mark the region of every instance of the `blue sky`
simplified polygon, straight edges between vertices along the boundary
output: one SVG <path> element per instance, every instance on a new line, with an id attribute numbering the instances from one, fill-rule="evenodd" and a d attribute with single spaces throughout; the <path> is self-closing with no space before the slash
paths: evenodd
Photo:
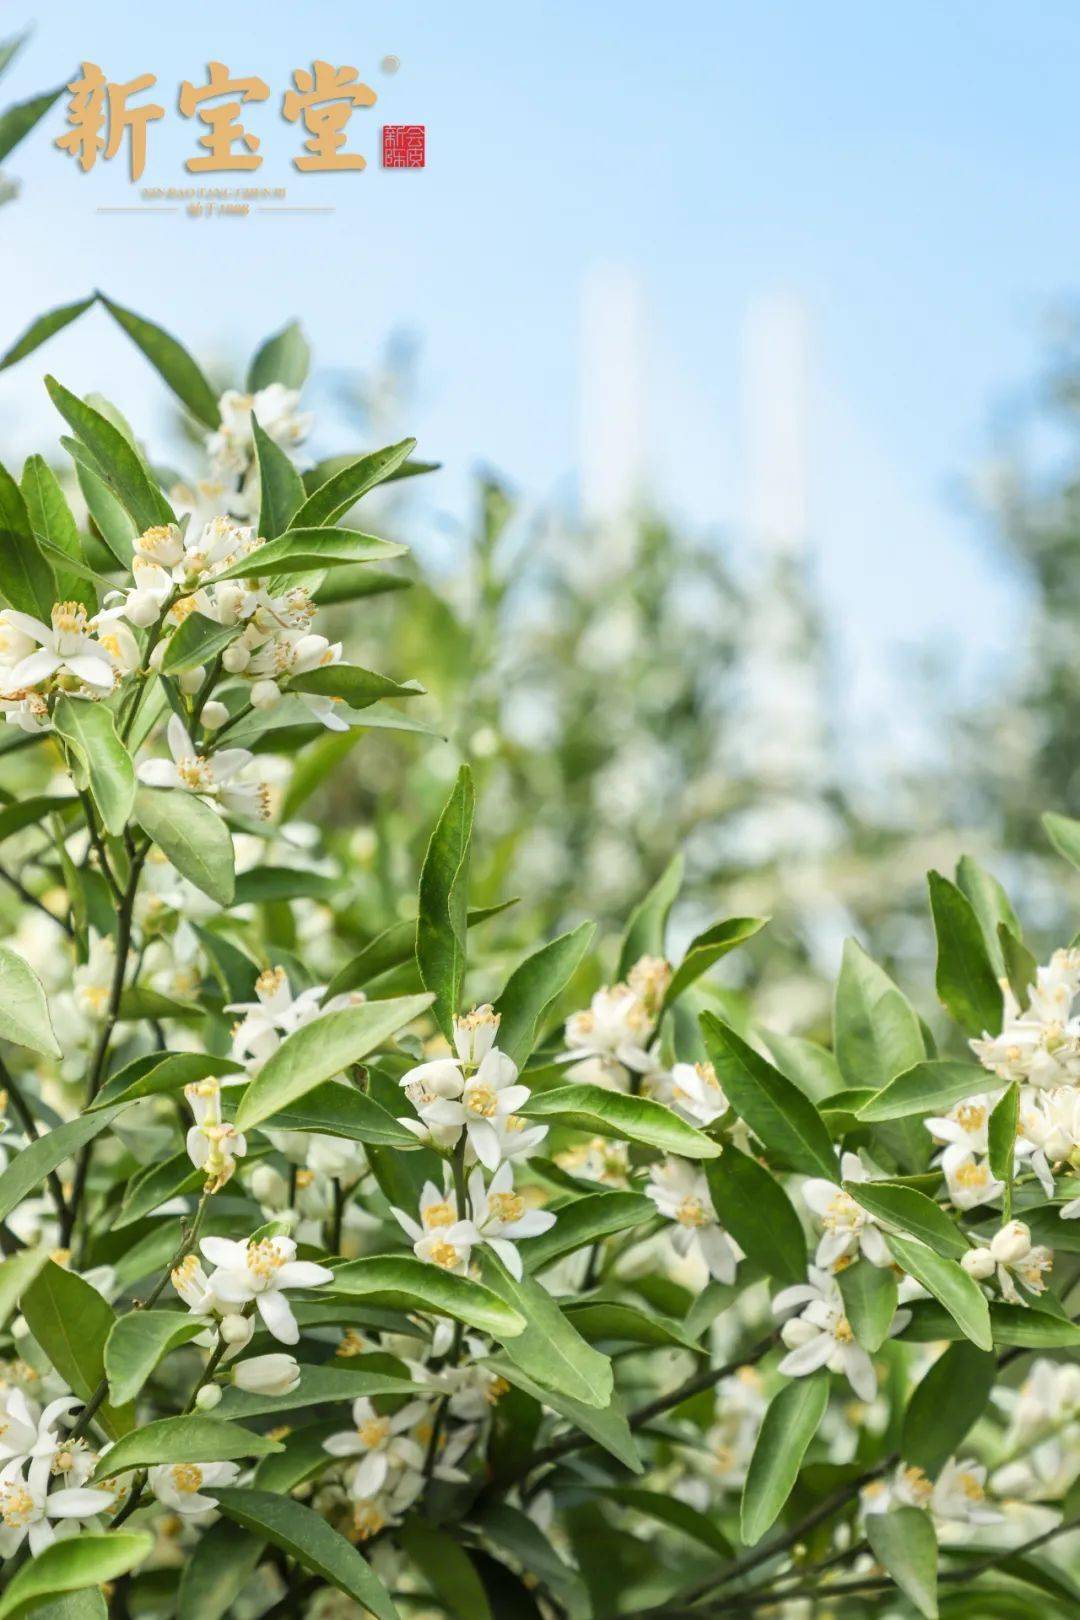
<path id="1" fill-rule="evenodd" d="M 134 200 L 120 160 L 84 176 L 50 142 L 63 126 L 60 107 L 10 166 L 24 180 L 24 199 L 3 212 L 3 343 L 41 309 L 97 286 L 167 324 L 199 354 L 246 352 L 267 329 L 300 312 L 322 363 L 365 368 L 391 329 L 409 328 L 423 343 L 414 421 L 423 450 L 447 463 L 430 497 L 443 512 L 461 512 L 471 467 L 485 460 L 538 500 L 572 487 L 575 452 L 576 331 L 581 278 L 599 260 L 631 265 L 641 275 L 649 307 L 651 476 L 659 496 L 697 525 L 727 527 L 740 511 L 737 361 L 740 323 L 751 299 L 776 287 L 805 299 L 813 329 L 813 521 L 825 606 L 839 629 L 849 712 L 864 730 L 890 725 L 903 685 L 895 669 L 926 631 L 949 644 L 956 669 L 972 689 L 1000 664 L 1021 619 L 1015 584 L 1001 575 L 955 489 L 985 453 L 993 413 L 1030 382 L 1044 313 L 1073 291 L 1080 254 L 1078 179 L 1080 9 L 1067 4 L 908 0 L 904 8 L 793 0 L 653 6 L 634 0 L 518 7 L 473 0 L 457 5 L 193 1 L 180 9 L 48 0 L 30 47 L 3 85 L 6 99 L 67 78 L 84 56 L 118 80 L 155 70 L 169 117 L 155 128 L 144 184 L 181 184 L 194 133 L 175 112 L 176 86 L 214 56 L 283 90 L 292 68 L 319 56 L 358 65 L 381 99 L 351 125 L 371 164 L 363 176 L 298 178 L 289 166 L 297 132 L 266 115 L 262 183 L 288 185 L 291 202 L 335 202 L 333 215 L 204 221 L 99 215 L 96 208 Z M 146 368 L 97 315 L 0 380 L 0 431 L 12 456 L 51 431 L 48 403 L 27 407 L 26 385 L 48 365 L 72 388 L 101 388 L 141 421 L 165 423 L 160 392 Z M 427 123 L 430 166 L 420 174 L 380 170 L 377 132 L 383 121 Z M 5 32 L 31 20 L 26 1 L 2 0 Z M 378 69 L 387 52 L 403 63 L 392 79 Z"/>

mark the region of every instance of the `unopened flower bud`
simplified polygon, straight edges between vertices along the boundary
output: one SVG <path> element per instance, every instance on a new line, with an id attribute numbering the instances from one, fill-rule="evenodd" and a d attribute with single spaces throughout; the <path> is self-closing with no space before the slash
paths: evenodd
<path id="1" fill-rule="evenodd" d="M 251 1337 L 253 1330 L 253 1324 L 246 1318 L 238 1314 L 228 1314 L 222 1320 L 220 1328 L 221 1335 L 227 1344 L 234 1346 L 244 1344 Z"/>
<path id="2" fill-rule="evenodd" d="M 268 709 L 274 706 L 279 700 L 281 695 L 278 687 L 274 681 L 267 679 L 263 679 L 253 682 L 250 692 L 250 700 L 253 707 L 257 709 Z"/>
<path id="3" fill-rule="evenodd" d="M 205 678 L 205 668 L 201 665 L 194 668 L 185 670 L 178 675 L 178 681 L 181 691 L 188 695 L 194 695 L 200 688 Z"/>
<path id="4" fill-rule="evenodd" d="M 196 1397 L 195 1404 L 199 1411 L 209 1411 L 218 1405 L 222 1397 L 222 1390 L 217 1384 L 207 1384 L 200 1389 Z"/>
<path id="5" fill-rule="evenodd" d="M 275 1210 L 285 1208 L 288 1203 L 288 1186 L 284 1177 L 271 1164 L 257 1164 L 250 1175 L 249 1184 L 251 1193 L 261 1206 Z"/>
<path id="6" fill-rule="evenodd" d="M 283 1353 L 268 1353 L 237 1364 L 232 1371 L 232 1382 L 243 1391 L 273 1396 L 289 1394 L 298 1385 L 300 1377 L 300 1366 L 293 1356 Z"/>
<path id="7" fill-rule="evenodd" d="M 224 704 L 216 700 L 210 700 L 204 705 L 201 716 L 201 720 L 204 727 L 211 730 L 215 730 L 224 724 L 229 717 L 229 712 Z"/>
<path id="8" fill-rule="evenodd" d="M 165 654 L 168 646 L 167 642 L 163 640 L 159 640 L 154 647 L 150 655 L 148 662 L 149 668 L 156 672 L 160 672 Z"/>
<path id="9" fill-rule="evenodd" d="M 247 666 L 250 661 L 250 651 L 242 641 L 236 641 L 226 648 L 222 655 L 222 663 L 225 670 L 231 673 L 241 673 Z"/>
<path id="10" fill-rule="evenodd" d="M 800 1317 L 795 1317 L 785 1322 L 781 1329 L 781 1337 L 785 1345 L 790 1349 L 796 1349 L 809 1342 L 819 1335 L 820 1330 Z"/>
<path id="11" fill-rule="evenodd" d="M 1016 1263 L 1024 1259 L 1032 1249 L 1030 1229 L 1022 1221 L 1014 1220 L 1003 1226 L 990 1242 L 990 1252 L 995 1262 L 1007 1265 Z"/>
<path id="12" fill-rule="evenodd" d="M 968 1250 L 962 1257 L 960 1263 L 965 1272 L 975 1280 L 983 1280 L 990 1277 L 994 1271 L 995 1260 L 989 1248 L 979 1247 Z"/>

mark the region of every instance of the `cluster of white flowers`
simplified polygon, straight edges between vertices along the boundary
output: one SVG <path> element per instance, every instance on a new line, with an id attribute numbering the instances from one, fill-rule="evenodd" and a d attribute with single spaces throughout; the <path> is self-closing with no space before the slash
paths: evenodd
<path id="1" fill-rule="evenodd" d="M 460 1194 L 448 1184 L 441 1193 L 431 1182 L 424 1185 L 419 1204 L 419 1220 L 395 1207 L 394 1214 L 412 1241 L 416 1257 L 447 1270 L 462 1273 L 468 1270 L 472 1248 L 486 1243 L 516 1277 L 521 1275 L 521 1260 L 514 1243 L 548 1230 L 556 1218 L 548 1212 L 527 1208 L 524 1196 L 514 1189 L 513 1161 L 526 1159 L 546 1136 L 547 1126 L 530 1126 L 517 1111 L 529 1100 L 530 1088 L 519 1083 L 517 1065 L 495 1045 L 501 1018 L 488 1003 L 453 1021 L 456 1056 L 439 1058 L 412 1067 L 399 1082 L 419 1118 L 402 1118 L 401 1123 L 445 1155 L 462 1146 L 462 1167 L 474 1166 Z"/>
<path id="2" fill-rule="evenodd" d="M 792 1377 L 805 1376 L 823 1367 L 845 1376 L 860 1401 L 872 1402 L 877 1392 L 877 1377 L 870 1355 L 856 1340 L 845 1312 L 843 1299 L 833 1273 L 810 1266 L 807 1282 L 782 1289 L 773 1300 L 773 1311 L 784 1319 L 780 1335 L 789 1352 L 779 1363 L 779 1372 Z M 898 1332 L 908 1322 L 910 1313 L 897 1311 L 890 1332 Z"/>
<path id="3" fill-rule="evenodd" d="M 173 1286 L 191 1313 L 213 1326 L 235 1356 L 247 1345 L 254 1332 L 253 1310 L 257 1311 L 266 1329 L 282 1343 L 297 1344 L 300 1331 L 286 1294 L 288 1290 L 313 1288 L 331 1281 L 334 1274 L 324 1265 L 295 1259 L 297 1244 L 291 1237 L 277 1235 L 255 1236 L 245 1241 L 214 1237 L 202 1238 L 199 1248 L 214 1269 L 208 1275 L 192 1252 L 170 1273 Z"/>
<path id="4" fill-rule="evenodd" d="M 170 500 L 175 510 L 203 520 L 221 514 L 252 521 L 259 512 L 261 490 L 251 420 L 253 415 L 264 433 L 294 461 L 297 448 L 308 438 L 314 419 L 312 414 L 298 411 L 300 391 L 276 382 L 250 393 L 229 389 L 219 398 L 220 425 L 205 440 L 209 474 L 192 486 L 179 484 L 170 491 Z"/>
<path id="5" fill-rule="evenodd" d="M 864 1515 L 883 1513 L 900 1506 L 914 1507 L 928 1511 L 934 1520 L 939 1539 L 961 1540 L 967 1528 L 1000 1523 L 1002 1513 L 988 1501 L 986 1491 L 987 1467 L 971 1459 L 954 1458 L 947 1459 L 934 1481 L 930 1479 L 921 1467 L 899 1464 L 891 1478 L 871 1481 L 860 1492 L 860 1504 Z"/>
<path id="6" fill-rule="evenodd" d="M 90 616 L 81 602 L 69 601 L 54 603 L 48 624 L 28 614 L 11 609 L 0 610 L 0 709 L 7 722 L 31 733 L 50 727 L 48 698 L 54 693 L 65 693 L 79 698 L 98 699 L 111 692 L 121 676 L 137 666 L 140 651 L 130 631 L 110 625 L 104 639 L 99 635 L 101 616 Z"/>
<path id="7" fill-rule="evenodd" d="M 112 1489 L 85 1486 L 98 1458 L 82 1441 L 69 1442 L 57 1426 L 63 1418 L 84 1404 L 77 1397 L 63 1396 L 41 1408 L 15 1385 L 0 1386 L 0 1558 L 10 1558 L 28 1539 L 30 1552 L 36 1556 L 56 1539 L 101 1527 L 101 1516 L 113 1510 L 118 1497 Z"/>

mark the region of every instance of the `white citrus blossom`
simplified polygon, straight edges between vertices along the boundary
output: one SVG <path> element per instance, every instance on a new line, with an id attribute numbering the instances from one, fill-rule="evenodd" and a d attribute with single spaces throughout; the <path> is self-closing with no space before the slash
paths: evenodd
<path id="1" fill-rule="evenodd" d="M 472 1220 L 459 1218 L 455 1201 L 449 1191 L 440 1192 L 433 1182 L 425 1182 L 419 1200 L 419 1223 L 404 1211 L 392 1205 L 392 1212 L 413 1243 L 413 1251 L 417 1258 L 446 1270 L 461 1274 L 467 1271 L 472 1248 L 481 1240 Z"/>
<path id="2" fill-rule="evenodd" d="M 360 1397 L 353 1404 L 353 1428 L 330 1436 L 323 1443 L 324 1449 L 334 1457 L 359 1459 L 351 1478 L 351 1489 L 358 1498 L 372 1497 L 381 1490 L 392 1468 L 423 1468 L 424 1454 L 417 1442 L 406 1433 L 427 1413 L 427 1404 L 421 1400 L 409 1402 L 392 1415 L 378 1415 L 370 1398 Z"/>
<path id="3" fill-rule="evenodd" d="M 114 665 L 91 633 L 86 609 L 81 603 L 68 601 L 53 604 L 50 625 L 28 614 L 7 609 L 5 618 L 7 627 L 21 632 L 37 645 L 37 649 L 21 659 L 7 672 L 4 687 L 5 694 L 36 687 L 58 675 L 62 685 L 73 681 L 77 693 L 84 685 L 97 697 L 111 691 L 115 683 Z"/>
<path id="4" fill-rule="evenodd" d="M 1002 982 L 1004 1012 L 1002 1030 L 997 1036 L 986 1035 L 969 1043 L 982 1064 L 1007 1083 L 1015 1079 L 1038 1087 L 1080 1081 L 1080 1020 L 1069 1016 L 1080 985 L 1080 949 L 1057 950 L 1047 965 L 1038 967 L 1035 982 L 1029 987 L 1027 1008 L 1022 1012 L 1007 981 Z"/>
<path id="5" fill-rule="evenodd" d="M 672 1245 L 681 1257 L 694 1251 L 699 1253 L 712 1277 L 725 1284 L 734 1281 L 738 1261 L 743 1258 L 743 1251 L 719 1223 L 704 1174 L 695 1166 L 684 1160 L 668 1157 L 662 1162 L 649 1167 L 650 1185 L 644 1191 L 657 1207 L 658 1212 L 675 1225 L 671 1235 Z"/>
<path id="6" fill-rule="evenodd" d="M 611 1072 L 612 1066 L 641 1073 L 650 1070 L 652 1061 L 645 1047 L 653 1032 L 655 1021 L 640 995 L 627 983 L 605 986 L 594 993 L 588 1009 L 574 1014 L 565 1022 L 566 1053 L 576 1060 L 597 1059 Z"/>
<path id="7" fill-rule="evenodd" d="M 60 1442 L 54 1427 L 61 1418 L 83 1404 L 76 1396 L 62 1396 L 48 1403 L 43 1410 L 17 1386 L 4 1385 L 0 1387 L 0 1461 L 24 1460 L 52 1453 Z"/>
<path id="8" fill-rule="evenodd" d="M 208 1280 L 208 1286 L 215 1299 L 227 1307 L 240 1308 L 253 1302 L 268 1331 L 281 1342 L 294 1345 L 299 1339 L 299 1329 L 285 1294 L 285 1290 L 314 1288 L 332 1280 L 333 1274 L 329 1269 L 314 1262 L 295 1260 L 296 1242 L 288 1237 L 275 1236 L 245 1241 L 230 1240 L 223 1237 L 209 1237 L 201 1240 L 200 1251 L 215 1268 Z"/>
<path id="9" fill-rule="evenodd" d="M 993 1175 L 987 1158 L 979 1159 L 958 1145 L 946 1149 L 941 1158 L 941 1168 L 944 1174 L 950 1200 L 957 1209 L 966 1210 L 999 1198 L 1004 1193 L 1004 1184 Z"/>
<path id="10" fill-rule="evenodd" d="M 292 1392 L 299 1385 L 301 1372 L 299 1364 L 293 1356 L 283 1353 L 267 1353 L 235 1364 L 231 1374 L 232 1382 L 239 1388 L 247 1392 L 273 1396 L 283 1396 Z"/>
<path id="11" fill-rule="evenodd" d="M 508 1056 L 492 1046 L 482 1058 L 476 1072 L 465 1079 L 458 1097 L 440 1097 L 425 1107 L 423 1118 L 425 1123 L 456 1132 L 455 1141 L 464 1127 L 470 1149 L 487 1169 L 494 1170 L 499 1163 L 500 1149 L 496 1122 L 515 1114 L 531 1096 L 529 1088 L 517 1083 L 518 1068 Z"/>
<path id="12" fill-rule="evenodd" d="M 204 1489 L 232 1485 L 239 1476 L 239 1466 L 232 1462 L 218 1462 L 204 1463 L 183 1462 L 152 1466 L 148 1472 L 148 1483 L 154 1495 L 163 1505 L 184 1516 L 205 1514 L 217 1510 L 218 1504 L 213 1497 L 202 1494 Z"/>
<path id="13" fill-rule="evenodd" d="M 498 1168 L 485 1189 L 483 1172 L 478 1165 L 472 1172 L 468 1181 L 470 1213 L 481 1243 L 489 1246 L 515 1278 L 521 1279 L 523 1269 L 521 1257 L 515 1245 L 521 1240 L 542 1234 L 556 1224 L 556 1216 L 549 1211 L 527 1208 L 522 1196 L 514 1190 L 512 1165 L 505 1161 Z"/>
<path id="14" fill-rule="evenodd" d="M 861 1254 L 875 1266 L 886 1267 L 892 1265 L 892 1256 L 874 1219 L 842 1186 L 822 1178 L 809 1178 L 801 1185 L 802 1198 L 823 1228 L 816 1255 L 816 1265 L 823 1270 L 835 1269 Z M 841 1180 L 845 1182 L 862 1182 L 872 1179 L 871 1172 L 864 1166 L 856 1153 L 846 1152 L 841 1157 Z"/>
<path id="15" fill-rule="evenodd" d="M 858 1344 L 844 1310 L 842 1297 L 834 1276 L 811 1266 L 807 1283 L 785 1288 L 772 1300 L 775 1314 L 798 1311 L 782 1324 L 781 1337 L 789 1352 L 779 1363 L 778 1370 L 787 1377 L 805 1376 L 822 1367 L 844 1375 L 861 1401 L 872 1402 L 877 1394 L 877 1380 L 872 1361 L 864 1348 Z"/>
<path id="16" fill-rule="evenodd" d="M 680 1062 L 672 1066 L 666 1085 L 658 1086 L 654 1079 L 650 1083 L 649 1091 L 695 1125 L 706 1127 L 728 1112 L 730 1105 L 718 1081 L 714 1065 L 709 1062 L 686 1063 Z"/>
<path id="17" fill-rule="evenodd" d="M 1002 1514 L 986 1500 L 985 1486 L 987 1473 L 986 1466 L 971 1459 L 950 1458 L 944 1465 L 935 1482 L 930 1499 L 930 1511 L 937 1520 L 963 1525 L 982 1525 L 1000 1522 Z"/>
<path id="18" fill-rule="evenodd" d="M 139 780 L 150 786 L 179 789 L 211 800 L 226 809 L 245 816 L 267 818 L 269 814 L 268 789 L 263 781 L 240 781 L 240 775 L 252 762 L 254 756 L 244 748 L 227 748 L 208 755 L 199 754 L 179 716 L 174 714 L 170 718 L 166 731 L 166 739 L 172 756 L 171 760 L 154 758 L 142 761 L 137 772 Z"/>
<path id="19" fill-rule="evenodd" d="M 79 1486 L 49 1491 L 52 1475 L 51 1455 L 38 1455 L 27 1465 L 19 1460 L 9 1461 L 0 1471 L 0 1558 L 10 1558 L 27 1539 L 31 1554 L 36 1556 L 60 1537 L 76 1535 L 113 1507 L 115 1498 L 110 1491 Z"/>
<path id="20" fill-rule="evenodd" d="M 453 1021 L 454 1044 L 459 1062 L 467 1068 L 477 1068 L 493 1048 L 501 1023 L 501 1014 L 496 1012 L 489 1002 L 471 1009 L 467 1014 L 455 1017 Z"/>
<path id="21" fill-rule="evenodd" d="M 245 1156 L 247 1149 L 246 1139 L 232 1124 L 223 1119 L 221 1105 L 221 1087 L 218 1079 L 208 1078 L 185 1086 L 185 1095 L 191 1107 L 195 1122 L 187 1132 L 186 1147 L 193 1164 L 205 1172 L 207 1191 L 219 1191 L 235 1173 L 237 1158 Z"/>
<path id="22" fill-rule="evenodd" d="M 1014 1276 L 1022 1283 L 1027 1292 L 1039 1295 L 1047 1289 L 1046 1273 L 1052 1268 L 1053 1252 L 1045 1246 L 1032 1244 L 1030 1228 L 1022 1221 L 1012 1219 L 997 1232 L 988 1245 L 969 1249 L 960 1262 L 968 1274 L 978 1280 L 985 1280 L 996 1273 L 998 1284 L 1004 1297 L 1010 1304 L 1027 1304 L 1015 1285 Z"/>
<path id="23" fill-rule="evenodd" d="M 284 967 L 275 966 L 260 973 L 255 982 L 256 1001 L 228 1004 L 224 1010 L 243 1015 L 232 1031 L 232 1056 L 239 1060 L 253 1059 L 260 1064 L 276 1051 L 282 1039 L 318 1015 L 325 986 L 315 986 L 294 996 Z"/>
<path id="24" fill-rule="evenodd" d="M 73 999 L 78 1012 L 90 1020 L 99 1021 L 106 1016 L 116 970 L 116 952 L 115 941 L 111 935 L 101 935 L 92 926 L 89 931 L 87 961 L 74 968 L 72 975 Z"/>

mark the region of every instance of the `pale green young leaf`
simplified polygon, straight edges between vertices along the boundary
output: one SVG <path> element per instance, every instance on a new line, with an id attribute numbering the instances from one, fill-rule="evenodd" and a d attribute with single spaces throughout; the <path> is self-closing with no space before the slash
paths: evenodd
<path id="1" fill-rule="evenodd" d="M 592 942 L 596 927 L 591 923 L 582 923 L 575 929 L 545 944 L 525 959 L 511 975 L 494 1006 L 501 1018 L 497 1041 L 499 1047 L 521 1069 L 531 1054 L 544 1020 L 582 962 Z"/>
<path id="2" fill-rule="evenodd" d="M 0 115 L 0 161 L 7 157 L 10 153 L 29 133 L 54 104 L 61 94 L 63 86 L 37 95 L 7 108 Z"/>
<path id="3" fill-rule="evenodd" d="M 219 905 L 228 906 L 233 903 L 235 883 L 234 855 L 232 838 L 223 818 L 194 794 L 142 785 L 137 788 L 134 801 L 135 816 L 145 832 L 167 857 L 180 874 Z"/>
<path id="4" fill-rule="evenodd" d="M 995 973 L 999 978 L 1006 972 L 998 929 L 1004 925 L 1018 941 L 1022 935 L 1021 925 L 1002 885 L 970 856 L 964 855 L 957 864 L 956 883 L 969 901 L 980 925 L 985 946 Z"/>
<path id="5" fill-rule="evenodd" d="M 23 1290 L 27 1288 L 44 1266 L 49 1257 L 48 1251 L 43 1243 L 18 1250 L 0 1263 L 0 1329 L 4 1328 L 16 1308 Z"/>
<path id="6" fill-rule="evenodd" d="M 84 1529 L 75 1537 L 55 1541 L 14 1573 L 0 1600 L 0 1620 L 18 1620 L 54 1596 L 90 1588 L 99 1588 L 135 1568 L 147 1558 L 154 1546 L 154 1537 L 146 1531 L 117 1530 L 99 1534 Z"/>
<path id="7" fill-rule="evenodd" d="M 60 1057 L 60 1049 L 54 1034 L 45 992 L 35 973 L 18 953 L 6 945 L 0 945 L 0 1038 L 51 1057 Z"/>
<path id="8" fill-rule="evenodd" d="M 938 1615 L 937 1588 L 937 1546 L 932 1518 L 927 1512 L 908 1506 L 900 1506 L 884 1512 L 865 1515 L 866 1534 L 876 1557 L 926 1620 L 935 1620 Z"/>
<path id="9" fill-rule="evenodd" d="M 179 1583 L 176 1614 L 177 1620 L 223 1620 L 256 1568 L 266 1543 L 259 1537 L 245 1532 L 227 1519 L 220 1519 L 198 1537 L 184 1561 Z"/>
<path id="10" fill-rule="evenodd" d="M 136 785 L 135 769 L 130 754 L 117 734 L 112 713 L 100 703 L 73 698 L 63 694 L 57 700 L 53 715 L 54 729 L 69 747 L 73 756 L 72 774 L 78 788 L 88 789 L 107 832 L 113 836 L 121 836 L 134 805 Z"/>
<path id="11" fill-rule="evenodd" d="M 794 1487 L 805 1453 L 816 1433 L 828 1403 L 829 1374 L 821 1370 L 808 1376 L 794 1379 L 781 1388 L 769 1404 L 751 1459 L 741 1499 L 740 1521 L 742 1541 L 749 1546 L 755 1545 L 776 1520 Z"/>
<path id="12" fill-rule="evenodd" d="M 837 1176 L 836 1155 L 822 1117 L 804 1093 L 714 1015 L 706 1012 L 700 1022 L 707 1052 L 714 1065 L 721 1088 L 738 1115 L 769 1150 L 777 1154 L 795 1171 L 835 1181 Z"/>
<path id="13" fill-rule="evenodd" d="M 430 1007 L 433 998 L 427 994 L 370 1002 L 327 1013 L 298 1028 L 284 1040 L 243 1093 L 235 1116 L 238 1130 L 250 1130 L 370 1054 Z"/>

